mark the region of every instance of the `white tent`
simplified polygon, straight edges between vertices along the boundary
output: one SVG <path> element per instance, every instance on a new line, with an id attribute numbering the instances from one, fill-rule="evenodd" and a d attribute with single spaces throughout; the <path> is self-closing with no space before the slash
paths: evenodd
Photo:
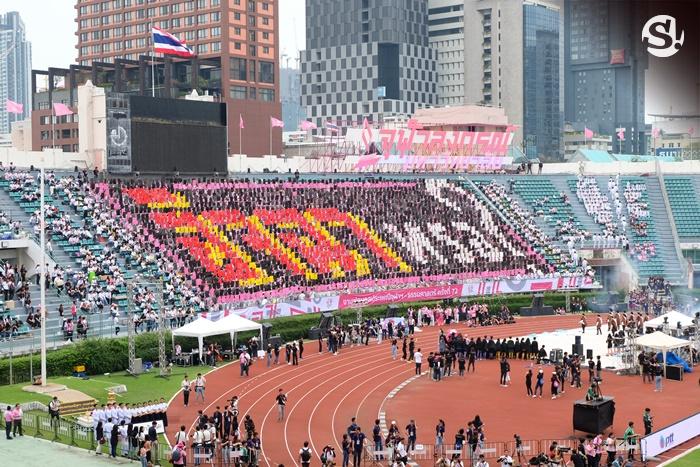
<path id="1" fill-rule="evenodd" d="M 261 344 L 263 337 L 263 328 L 262 324 L 247 319 L 235 314 L 231 314 L 215 322 L 205 318 L 201 317 L 177 329 L 172 332 L 172 338 L 179 337 L 196 337 L 198 340 L 199 356 L 201 361 L 203 353 L 203 341 L 205 337 L 224 334 L 230 334 L 233 349 L 234 336 L 240 332 L 254 330 L 259 330 Z"/>
<path id="2" fill-rule="evenodd" d="M 639 337 L 635 340 L 635 344 L 640 347 L 644 347 L 663 352 L 664 375 L 665 375 L 666 357 L 667 352 L 676 349 L 691 346 L 692 344 L 690 341 L 670 336 L 660 331 L 656 331 L 650 334 L 646 334 Z"/>
<path id="3" fill-rule="evenodd" d="M 232 350 L 234 346 L 234 339 L 239 332 L 258 330 L 260 334 L 260 344 L 262 344 L 263 338 L 263 325 L 233 313 L 215 322 L 214 324 L 219 331 L 219 334 L 229 333 L 231 337 L 232 346 Z"/>
<path id="4" fill-rule="evenodd" d="M 649 327 L 654 328 L 664 325 L 664 321 L 666 318 L 668 326 L 672 329 L 677 328 L 677 324 L 680 322 L 682 328 L 690 327 L 694 325 L 693 318 L 686 315 L 677 311 L 673 310 L 649 321 L 645 322 L 645 327 Z"/>
<path id="5" fill-rule="evenodd" d="M 199 318 L 177 329 L 173 330 L 172 334 L 172 338 L 179 336 L 180 337 L 196 337 L 198 340 L 199 355 L 201 359 L 203 352 L 203 341 L 204 337 L 226 333 L 224 331 L 220 331 L 214 322 L 200 316 Z"/>

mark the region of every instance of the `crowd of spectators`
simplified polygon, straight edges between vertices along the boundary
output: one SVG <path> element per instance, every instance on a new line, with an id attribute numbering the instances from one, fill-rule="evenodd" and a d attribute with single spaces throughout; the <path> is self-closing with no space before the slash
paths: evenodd
<path id="1" fill-rule="evenodd" d="M 371 182 L 333 182 L 303 183 L 271 181 L 173 183 L 160 180 L 133 180 L 126 183 L 114 181 L 93 188 L 103 201 L 107 200 L 120 223 L 115 229 L 130 248 L 143 248 L 143 254 L 164 265 L 165 270 L 178 269 L 200 299 L 208 300 L 234 296 L 243 299 L 258 291 L 265 298 L 273 297 L 275 291 L 302 293 L 335 289 L 369 279 L 369 286 L 413 276 L 425 281 L 445 277 L 542 276 L 554 273 L 557 268 L 532 248 L 528 239 L 513 235 L 510 227 L 471 192 L 443 180 L 433 180 L 399 183 Z M 145 226 L 142 237 L 133 233 Z"/>

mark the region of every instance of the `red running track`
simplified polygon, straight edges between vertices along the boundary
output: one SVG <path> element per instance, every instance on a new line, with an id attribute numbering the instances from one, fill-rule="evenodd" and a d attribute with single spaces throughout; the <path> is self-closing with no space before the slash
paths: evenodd
<path id="1" fill-rule="evenodd" d="M 173 399 L 168 409 L 170 427 L 167 435 L 170 440 L 181 424 L 192 430 L 199 409 L 210 415 L 218 405 L 223 408 L 234 394 L 239 396 L 239 421 L 248 413 L 252 416 L 262 441 L 261 465 L 273 466 L 279 463 L 298 466 L 298 450 L 307 439 L 316 454 L 327 444 L 334 444 L 339 453 L 339 443 L 352 417 L 357 417 L 358 423 L 368 435 L 387 394 L 414 374 L 414 365 L 392 359 L 388 340 L 379 345 L 373 339 L 368 346 L 346 347 L 336 356 L 319 352 L 316 342 L 308 343 L 299 366 L 281 364 L 268 369 L 264 361 L 257 361 L 251 368 L 251 377 L 239 377 L 239 366 L 235 364 L 224 366 L 207 375 L 206 402 L 192 403 L 185 409 L 180 393 Z M 531 435 L 539 439 L 550 433 L 563 437 L 570 436 L 571 404 L 573 397 L 569 392 L 563 400 L 531 400 L 523 398 L 519 387 L 501 388 L 498 384 L 498 371 L 494 362 L 477 362 L 477 375 L 469 375 L 461 384 L 457 377 L 435 384 L 425 376 L 407 386 L 386 406 L 388 420 L 395 418 L 404 427 L 409 418 L 415 418 L 419 427 L 419 442 L 431 443 L 433 427 L 438 417 L 447 419 L 449 437 L 458 422 L 463 424 L 477 412 L 486 420 L 489 438 L 494 441 L 509 441 L 514 433 L 510 420 L 514 413 L 521 413 L 518 418 L 538 421 L 532 424 L 542 433 L 523 431 L 523 436 Z M 447 327 L 474 337 L 486 335 L 503 338 L 576 327 L 579 319 L 577 315 L 519 318 L 515 324 L 480 328 L 469 328 L 460 324 Z M 424 355 L 436 349 L 439 329 L 435 326 L 415 335 L 417 347 L 422 347 Z M 657 426 L 663 426 L 665 420 L 681 418 L 679 412 L 690 413 L 694 410 L 688 406 L 677 406 L 678 398 L 674 402 L 658 407 L 659 412 L 669 409 L 668 416 L 657 413 Z M 643 388 L 638 378 L 616 378 L 630 380 L 624 387 L 631 397 L 639 397 L 639 408 L 646 402 L 644 397 L 654 393 L 648 385 Z M 275 397 L 279 388 L 283 388 L 288 397 L 286 420 L 278 423 Z M 514 381 L 518 383 L 520 363 L 524 366 L 526 362 L 512 362 Z M 670 388 L 671 383 L 661 397 L 682 392 Z M 641 413 L 637 407 L 634 420 L 641 424 Z M 625 415 L 625 409 L 616 419 L 616 429 Z M 532 413 L 521 411 L 525 407 L 533 407 Z M 700 405 L 697 396 L 691 405 Z M 682 384 L 688 391 L 691 385 Z"/>

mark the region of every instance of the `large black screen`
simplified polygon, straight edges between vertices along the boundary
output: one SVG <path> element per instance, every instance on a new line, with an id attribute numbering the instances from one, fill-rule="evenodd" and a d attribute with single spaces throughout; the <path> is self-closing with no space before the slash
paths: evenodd
<path id="1" fill-rule="evenodd" d="M 178 171 L 182 174 L 223 173 L 227 172 L 227 145 L 226 112 L 225 104 L 176 99 L 163 99 L 140 96 L 130 96 L 132 168 L 133 172 L 158 173 Z"/>

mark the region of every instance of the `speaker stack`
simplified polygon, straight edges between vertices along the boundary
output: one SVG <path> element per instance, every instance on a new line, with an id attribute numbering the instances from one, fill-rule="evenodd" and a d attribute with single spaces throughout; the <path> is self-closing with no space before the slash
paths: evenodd
<path id="1" fill-rule="evenodd" d="M 572 354 L 575 354 L 579 356 L 583 356 L 583 346 L 581 342 L 581 336 L 575 336 L 575 342 L 572 346 Z"/>

